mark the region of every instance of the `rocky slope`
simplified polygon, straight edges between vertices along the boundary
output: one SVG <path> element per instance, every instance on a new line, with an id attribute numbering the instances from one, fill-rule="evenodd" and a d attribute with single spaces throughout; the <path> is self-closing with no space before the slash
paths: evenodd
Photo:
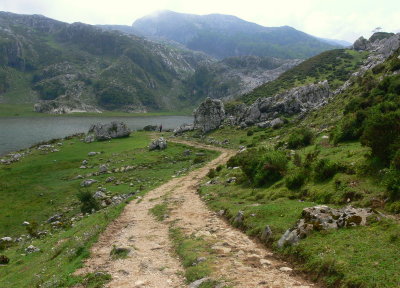
<path id="1" fill-rule="evenodd" d="M 190 49 L 204 52 L 214 57 L 221 59 L 234 56 L 244 56 L 251 55 L 276 57 L 286 59 L 307 58 L 326 50 L 341 46 L 328 44 L 324 41 L 288 26 L 278 27 L 265 27 L 254 23 L 248 22 L 234 16 L 217 14 L 213 14 L 201 16 L 199 15 L 179 13 L 171 11 L 162 11 L 136 20 L 133 24 L 133 29 L 139 32 L 143 35 L 152 39 L 172 41 L 179 43 Z"/>
<path id="2" fill-rule="evenodd" d="M 0 12 L 0 51 L 4 51 L 0 57 L 0 103 L 10 103 L 33 102 L 35 111 L 44 113 L 97 112 L 104 110 L 116 110 L 130 112 L 141 112 L 163 110 L 175 110 L 187 107 L 192 107 L 208 96 L 219 98 L 233 98 L 261 84 L 276 78 L 281 73 L 299 62 L 301 60 L 283 60 L 265 57 L 236 57 L 219 61 L 203 53 L 150 41 L 130 34 L 119 26 L 106 29 L 80 23 L 68 24 L 38 15 L 22 15 Z"/>
<path id="3" fill-rule="evenodd" d="M 129 111 L 141 111 L 176 108 L 192 104 L 192 98 L 185 102 L 177 98 L 184 87 L 181 80 L 189 74 L 193 74 L 197 66 L 204 62 L 213 61 L 208 57 L 200 53 L 168 48 L 162 45 L 147 41 L 139 37 L 124 35 L 118 32 L 104 31 L 93 26 L 80 23 L 68 24 L 38 15 L 22 15 L 0 12 L 0 50 L 3 51 L 0 58 L 1 71 L 0 76 L 3 80 L 1 92 L 3 102 L 18 102 L 15 93 L 6 93 L 21 84 L 15 75 L 21 76 L 26 91 L 32 92 L 39 101 L 35 109 L 41 112 L 63 113 L 73 111 L 94 111 L 102 109 L 115 109 Z"/>
<path id="4" fill-rule="evenodd" d="M 223 103 L 213 103 L 210 98 L 204 102 L 194 111 L 195 123 L 195 128 L 199 128 L 204 132 L 210 131 L 219 127 L 223 122 L 230 125 L 239 125 L 243 127 L 255 125 L 262 128 L 266 128 L 271 127 L 275 128 L 284 125 L 284 117 L 296 117 L 300 119 L 310 112 L 324 106 L 336 96 L 344 92 L 357 81 L 357 77 L 364 75 L 367 71 L 371 71 L 381 64 L 400 48 L 400 33 L 396 34 L 389 34 L 382 38 L 378 38 L 373 35 L 369 41 L 363 38 L 358 39 L 353 45 L 353 49 L 358 50 L 362 50 L 369 53 L 363 62 L 359 65 L 357 70 L 348 76 L 348 80 L 344 82 L 340 80 L 341 85 L 336 89 L 332 89 L 328 80 L 323 81 L 300 86 L 285 90 L 272 96 L 267 95 L 258 98 L 253 102 L 247 105 L 238 103 L 228 104 L 228 110 L 224 107 Z M 274 81 L 280 84 L 279 80 L 286 74 L 298 76 L 298 66 L 284 74 L 278 79 Z M 218 123 L 218 125 L 207 126 L 209 122 L 214 123 Z M 309 65 L 309 60 L 301 63 Z M 293 77 L 297 82 L 300 77 Z M 291 74 L 292 70 L 297 71 Z M 220 108 L 215 109 L 216 105 Z M 255 90 L 263 89 L 262 87 Z M 219 111 L 223 111 L 222 115 Z M 265 85 L 269 85 L 274 82 Z"/>

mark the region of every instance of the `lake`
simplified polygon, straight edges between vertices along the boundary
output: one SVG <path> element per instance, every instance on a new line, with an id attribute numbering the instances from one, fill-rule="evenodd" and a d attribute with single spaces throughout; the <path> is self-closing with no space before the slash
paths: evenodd
<path id="1" fill-rule="evenodd" d="M 158 125 L 162 124 L 163 129 L 172 129 L 177 127 L 184 123 L 193 123 L 193 117 L 189 116 L 163 116 L 131 117 L 90 117 L 78 116 L 58 117 L 0 117 L 0 155 L 26 148 L 43 141 L 47 141 L 56 138 L 62 138 L 73 134 L 87 132 L 92 123 L 108 123 L 112 121 L 124 121 L 130 129 L 134 131 L 142 128 L 147 125 Z"/>

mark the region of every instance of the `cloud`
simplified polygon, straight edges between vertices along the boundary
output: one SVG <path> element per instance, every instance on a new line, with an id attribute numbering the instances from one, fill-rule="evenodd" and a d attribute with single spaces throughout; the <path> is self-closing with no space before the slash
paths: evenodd
<path id="1" fill-rule="evenodd" d="M 245 20 L 257 23 L 266 26 L 279 26 L 288 25 L 305 32 L 319 37 L 341 39 L 349 41 L 353 41 L 361 35 L 368 37 L 377 25 L 388 31 L 399 31 L 400 7 L 400 2 L 396 0 L 367 1 L 363 0 L 278 0 L 249 0 L 243 1 L 221 0 L 143 0 L 117 0 L 109 1 L 87 0 L 0 0 L 0 10 L 29 14 L 40 14 L 66 22 L 82 22 L 90 24 L 114 24 L 131 25 L 137 19 L 158 10 L 171 10 L 179 12 L 197 14 L 208 14 L 215 13 L 235 15 Z"/>

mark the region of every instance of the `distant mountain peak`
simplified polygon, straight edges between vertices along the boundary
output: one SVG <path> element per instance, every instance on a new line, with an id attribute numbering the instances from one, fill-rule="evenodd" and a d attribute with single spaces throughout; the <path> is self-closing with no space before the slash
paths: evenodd
<path id="1" fill-rule="evenodd" d="M 332 49 L 337 47 L 313 36 L 307 34 L 289 26 L 275 27 L 265 27 L 255 23 L 249 22 L 232 15 L 216 14 L 201 15 L 180 13 L 168 10 L 161 10 L 139 19 L 134 22 L 132 27 L 143 36 L 153 39 L 173 41 L 181 44 L 190 49 L 204 52 L 214 57 L 221 59 L 228 57 L 253 55 L 258 56 L 268 56 L 286 59 L 307 58 L 326 50 Z"/>

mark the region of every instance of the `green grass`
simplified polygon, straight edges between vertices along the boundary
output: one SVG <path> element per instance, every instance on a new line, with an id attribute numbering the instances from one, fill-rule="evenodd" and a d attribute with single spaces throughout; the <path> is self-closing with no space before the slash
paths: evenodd
<path id="1" fill-rule="evenodd" d="M 16 116 L 21 117 L 69 117 L 73 116 L 90 117 L 143 117 L 166 116 L 184 116 L 191 115 L 191 109 L 183 109 L 179 111 L 158 112 L 140 113 L 130 113 L 115 111 L 104 111 L 101 113 L 93 113 L 89 112 L 85 113 L 75 113 L 56 115 L 52 114 L 40 113 L 34 111 L 33 107 L 33 103 L 28 104 L 24 103 L 18 104 L 0 103 L 0 117 L 12 117 Z"/>
<path id="2" fill-rule="evenodd" d="M 150 210 L 151 214 L 159 221 L 163 221 L 166 215 L 168 215 L 169 210 L 168 207 L 168 203 L 166 202 L 162 202 L 164 203 L 157 204 L 152 208 Z"/>
<path id="3" fill-rule="evenodd" d="M 347 228 L 328 232 L 315 232 L 295 246 L 281 249 L 277 248 L 277 241 L 287 229 L 291 228 L 300 217 L 303 208 L 321 204 L 339 207 L 350 204 L 359 207 L 372 207 L 388 214 L 384 201 L 387 197 L 381 173 L 371 171 L 366 156 L 369 152 L 369 148 L 363 146 L 357 141 L 340 143 L 335 146 L 321 136 L 329 135 L 329 129 L 321 131 L 317 126 L 312 128 L 315 138 L 313 144 L 294 151 L 301 157 L 301 165 L 305 165 L 306 155 L 319 150 L 317 158 L 309 168 L 299 168 L 294 163 L 294 158 L 289 149 L 285 149 L 285 143 L 296 126 L 289 124 L 278 130 L 252 128 L 253 132 L 248 137 L 246 129 L 241 131 L 226 127 L 208 134 L 207 137 L 212 137 L 219 140 L 234 134 L 238 139 L 230 141 L 233 147 L 247 139 L 257 147 L 277 148 L 286 152 L 290 161 L 284 177 L 269 187 L 254 188 L 246 179 L 240 169 L 221 169 L 214 177 L 218 184 L 201 186 L 199 193 L 210 208 L 216 211 L 224 210 L 224 217 L 252 236 L 260 238 L 267 224 L 273 232 L 272 241 L 265 244 L 280 254 L 297 262 L 300 269 L 317 279 L 322 281 L 329 287 L 398 287 L 400 282 L 398 271 L 399 255 L 400 224 L 396 221 L 384 220 L 366 227 Z M 337 173 L 323 181 L 315 179 L 314 170 L 318 159 L 327 159 L 339 167 Z M 289 190 L 286 186 L 286 178 L 302 169 L 306 171 L 305 183 L 299 188 Z M 244 211 L 244 221 L 240 226 L 232 221 L 239 211 Z M 237 177 L 237 183 L 232 185 L 225 182 L 231 177 Z M 267 139 L 260 139 L 262 135 L 267 135 Z"/>
<path id="4" fill-rule="evenodd" d="M 210 276 L 212 272 L 212 261 L 210 247 L 210 243 L 205 241 L 198 237 L 185 235 L 181 229 L 177 227 L 170 227 L 169 235 L 172 240 L 175 250 L 177 254 L 180 258 L 185 269 L 185 277 L 188 283 L 192 282 L 199 279 Z M 205 257 L 205 261 L 199 262 L 196 260 L 200 257 Z M 206 282 L 201 287 L 210 287 Z"/>
<path id="5" fill-rule="evenodd" d="M 73 276 L 73 272 L 82 265 L 82 260 L 88 256 L 90 247 L 110 222 L 118 216 L 129 199 L 117 206 L 110 206 L 80 220 L 71 225 L 69 219 L 80 212 L 80 204 L 76 196 L 82 180 L 72 180 L 77 175 L 97 171 L 100 164 L 107 163 L 110 169 L 131 165 L 134 170 L 90 177 L 99 181 L 86 189 L 93 193 L 98 185 L 106 188 L 110 196 L 134 192 L 135 196 L 143 196 L 146 192 L 170 179 L 179 176 L 203 164 L 193 164 L 195 153 L 186 157 L 183 153 L 188 147 L 180 144 L 169 143 L 167 149 L 162 151 L 148 151 L 149 133 L 136 132 L 131 137 L 102 142 L 83 143 L 77 138 L 62 140 L 63 145 L 59 147 L 60 152 L 48 153 L 31 148 L 32 153 L 18 162 L 8 166 L 0 166 L 0 181 L 1 185 L 0 202 L 2 209 L 0 216 L 0 236 L 18 236 L 27 232 L 25 227 L 21 225 L 23 221 L 37 222 L 39 231 L 48 230 L 50 234 L 40 239 L 24 240 L 0 252 L 10 258 L 10 263 L 0 268 L 0 287 L 55 287 L 70 287 L 78 283 L 86 283 L 88 287 L 97 287 L 107 279 L 107 275 L 95 275 Z M 62 228 L 54 229 L 44 222 L 55 213 L 63 213 Z M 24 249 L 32 243 L 42 251 L 24 256 Z M 207 161 L 216 156 L 217 152 L 201 150 L 191 147 L 192 151 L 205 153 Z M 78 169 L 83 159 L 88 159 L 90 169 Z M 92 157 L 86 156 L 89 151 L 98 151 L 102 153 Z M 105 179 L 112 175 L 117 179 L 110 183 L 105 183 Z M 119 186 L 114 182 L 120 181 Z"/>
<path id="6" fill-rule="evenodd" d="M 168 149 L 164 151 L 146 152 L 149 139 L 146 133 L 136 132 L 131 137 L 111 141 L 97 142 L 89 144 L 83 143 L 76 138 L 64 141 L 60 152 L 46 154 L 33 148 L 31 154 L 17 163 L 7 166 L 0 166 L 0 181 L 1 185 L 0 204 L 4 208 L 0 216 L 0 235 L 17 235 L 25 232 L 25 228 L 21 224 L 25 221 L 35 221 L 39 223 L 58 212 L 72 214 L 76 212 L 76 194 L 80 187 L 81 179 L 73 180 L 75 176 L 98 171 L 99 164 L 108 163 L 110 169 L 126 166 L 134 166 L 133 170 L 123 173 L 103 174 L 98 176 L 88 177 L 100 181 L 88 189 L 95 193 L 97 185 L 101 185 L 114 195 L 151 189 L 168 179 L 174 174 L 185 168 L 190 168 L 195 155 L 183 156 L 184 146 L 179 144 L 170 143 Z M 104 182 L 109 176 L 113 176 L 124 183 L 119 185 Z M 79 169 L 83 159 L 89 160 L 90 169 Z M 94 157 L 86 156 L 91 151 L 104 152 Z M 215 152 L 206 152 L 207 156 L 205 160 L 212 155 L 216 155 Z"/>
<path id="7" fill-rule="evenodd" d="M 366 57 L 367 53 L 361 53 L 353 50 L 339 49 L 327 51 L 306 60 L 295 67 L 285 72 L 275 80 L 267 83 L 255 89 L 251 92 L 241 97 L 241 100 L 247 103 L 252 103 L 259 97 L 269 97 L 284 91 L 295 87 L 322 81 L 327 79 L 332 89 L 336 89 L 347 80 L 350 76 L 359 66 L 364 58 Z"/>

